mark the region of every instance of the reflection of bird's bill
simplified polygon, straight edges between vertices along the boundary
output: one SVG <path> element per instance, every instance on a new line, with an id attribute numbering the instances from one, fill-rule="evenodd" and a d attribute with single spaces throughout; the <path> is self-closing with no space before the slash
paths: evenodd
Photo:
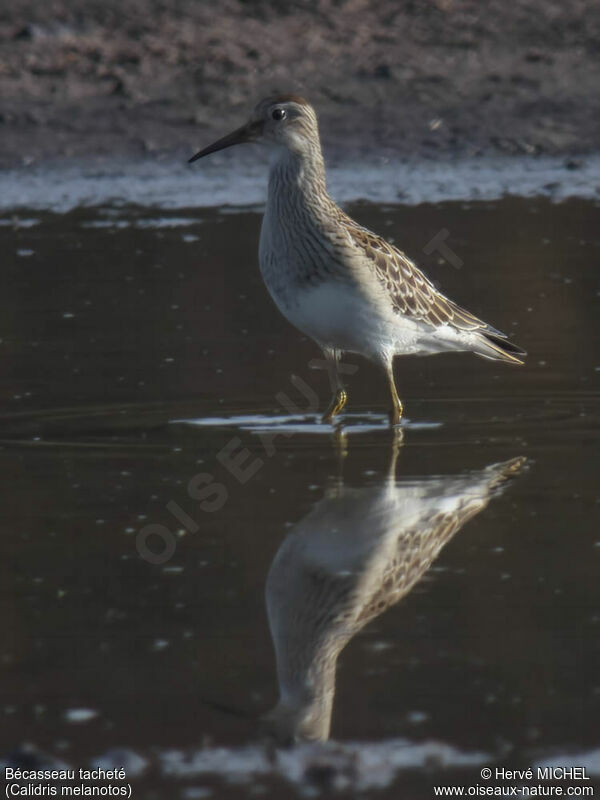
<path id="1" fill-rule="evenodd" d="M 279 742 L 328 738 L 335 690 L 335 672 L 338 655 L 354 634 L 413 589 L 445 546 L 467 521 L 484 509 L 491 498 L 501 492 L 508 479 L 518 474 L 527 459 L 519 457 L 466 474 L 411 480 L 393 481 L 393 472 L 376 486 L 356 490 L 340 483 L 336 492 L 328 494 L 287 534 L 273 560 L 266 582 L 266 602 L 271 634 L 275 648 L 280 698 L 278 703 L 263 719 L 263 729 Z"/>
<path id="2" fill-rule="evenodd" d="M 228 716 L 240 719 L 254 719 L 254 715 L 242 708 L 207 698 L 199 698 L 199 702 L 204 706 Z"/>

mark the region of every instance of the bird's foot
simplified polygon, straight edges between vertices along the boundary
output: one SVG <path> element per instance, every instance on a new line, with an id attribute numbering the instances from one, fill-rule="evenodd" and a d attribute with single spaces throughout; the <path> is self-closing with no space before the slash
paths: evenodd
<path id="1" fill-rule="evenodd" d="M 348 399 L 347 392 L 343 389 L 338 389 L 331 402 L 328 408 L 322 417 L 322 423 L 329 423 L 333 421 L 334 417 L 342 411 L 346 404 Z"/>
<path id="2" fill-rule="evenodd" d="M 399 405 L 393 407 L 389 414 L 390 423 L 391 427 L 400 426 L 403 414 L 403 408 L 401 403 L 397 404 Z"/>

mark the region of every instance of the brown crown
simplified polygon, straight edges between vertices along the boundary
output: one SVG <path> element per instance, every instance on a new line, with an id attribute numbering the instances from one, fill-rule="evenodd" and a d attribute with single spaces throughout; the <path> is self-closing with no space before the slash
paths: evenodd
<path id="1" fill-rule="evenodd" d="M 299 105 L 308 106 L 310 105 L 307 100 L 302 97 L 298 95 L 292 94 L 283 94 L 281 95 L 276 95 L 269 99 L 271 103 L 280 103 L 293 102 Z"/>

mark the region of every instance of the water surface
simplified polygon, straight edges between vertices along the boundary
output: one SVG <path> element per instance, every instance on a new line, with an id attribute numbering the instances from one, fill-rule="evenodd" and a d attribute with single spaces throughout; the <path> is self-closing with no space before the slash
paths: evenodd
<path id="1" fill-rule="evenodd" d="M 350 787 L 340 776 L 359 752 L 368 754 L 390 798 L 401 788 L 427 798 L 442 766 L 475 782 L 481 764 L 588 763 L 598 779 L 600 688 L 599 490 L 600 358 L 598 316 L 600 297 L 598 206 L 590 201 L 551 202 L 507 199 L 495 203 L 423 205 L 416 207 L 357 205 L 348 209 L 359 221 L 401 244 L 454 299 L 515 338 L 529 353 L 526 367 L 514 368 L 464 355 L 398 360 L 395 374 L 408 417 L 400 440 L 385 427 L 386 381 L 372 366 L 356 358 L 343 434 L 318 424 L 310 399 L 327 406 L 328 388 L 315 346 L 281 319 L 266 294 L 256 264 L 258 213 L 104 207 L 56 215 L 23 210 L 3 217 L 0 232 L 3 250 L 1 472 L 3 485 L 0 746 L 13 762 L 122 763 L 136 775 L 138 797 L 192 797 L 200 788 L 221 796 L 245 796 L 248 773 L 253 787 Z M 259 743 L 279 696 L 273 636 L 282 676 L 317 675 L 312 728 L 287 718 L 274 734 L 328 736 L 333 767 L 315 768 L 315 744 L 283 751 L 276 770 Z M 442 231 L 458 269 L 427 245 Z M 355 778 L 366 792 L 375 788 L 364 764 Z"/>

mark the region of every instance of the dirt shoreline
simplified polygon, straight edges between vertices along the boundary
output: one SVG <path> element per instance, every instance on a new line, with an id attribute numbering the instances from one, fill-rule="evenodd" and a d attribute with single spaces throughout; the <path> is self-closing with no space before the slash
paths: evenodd
<path id="1" fill-rule="evenodd" d="M 303 2 L 222 0 L 219 4 L 178 0 L 87 1 L 60 0 L 50 3 L 27 0 L 0 6 L 0 167 L 9 167 L 75 159 L 182 155 L 238 124 L 256 100 L 274 90 L 296 91 L 308 96 L 319 112 L 324 143 L 343 155 L 355 157 L 376 153 L 384 157 L 441 159 L 486 154 L 555 155 L 591 153 L 600 150 L 600 5 L 593 0 L 575 0 L 567 5 L 555 0 L 517 0 L 509 5 L 499 0 L 412 0 L 400 4 L 391 0 L 307 0 Z"/>

